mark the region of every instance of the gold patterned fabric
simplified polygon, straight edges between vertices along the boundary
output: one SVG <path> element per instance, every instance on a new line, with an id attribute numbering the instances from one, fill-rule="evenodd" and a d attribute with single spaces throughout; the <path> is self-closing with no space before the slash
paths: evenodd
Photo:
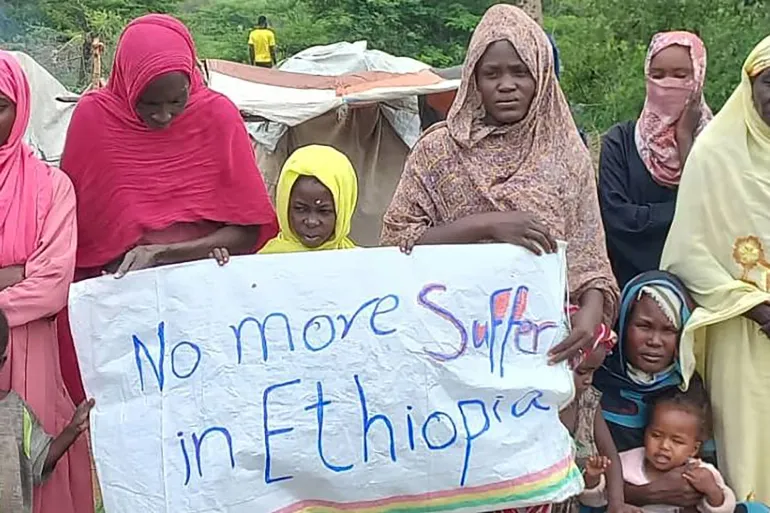
<path id="1" fill-rule="evenodd" d="M 759 304 L 770 302 L 770 265 L 766 253 L 770 247 L 770 129 L 754 107 L 752 79 L 770 66 L 770 40 L 769 36 L 755 48 L 744 64 L 741 84 L 697 140 L 687 160 L 680 185 L 675 215 L 661 261 L 662 268 L 680 277 L 699 306 L 686 324 L 680 343 L 681 366 L 686 381 L 697 369 L 703 378 L 712 403 L 714 428 L 720 470 L 740 501 L 752 494 L 759 502 L 770 503 L 770 439 L 766 426 L 770 425 L 770 340 L 757 323 L 743 315 Z"/>

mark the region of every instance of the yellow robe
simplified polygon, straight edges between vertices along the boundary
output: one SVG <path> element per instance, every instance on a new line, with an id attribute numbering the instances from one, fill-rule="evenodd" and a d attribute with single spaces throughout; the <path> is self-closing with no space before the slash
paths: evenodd
<path id="1" fill-rule="evenodd" d="M 704 378 L 712 403 L 719 464 L 728 484 L 742 501 L 752 494 L 756 500 L 770 504 L 770 340 L 756 323 L 743 316 L 756 305 L 770 301 L 770 234 L 770 128 L 762 119 L 753 105 L 751 78 L 770 67 L 770 36 L 756 47 L 744 65 L 741 84 L 723 108 L 696 141 L 684 169 L 673 223 L 662 257 L 661 268 L 681 277 L 700 307 L 694 311 L 682 335 L 680 354 L 686 381 L 696 368 Z"/>
<path id="2" fill-rule="evenodd" d="M 352 219 L 356 209 L 358 194 L 357 175 L 349 159 L 342 153 L 328 146 L 312 145 L 297 149 L 289 158 L 282 169 L 276 191 L 276 208 L 280 230 L 278 235 L 267 243 L 259 253 L 263 254 L 284 253 L 337 249 L 349 249 L 357 247 L 349 238 Z M 289 218 L 290 199 L 292 188 L 300 176 L 310 176 L 319 180 L 331 193 L 335 204 L 336 218 L 335 231 L 333 237 L 317 248 L 309 248 L 303 245 L 291 229 Z"/>

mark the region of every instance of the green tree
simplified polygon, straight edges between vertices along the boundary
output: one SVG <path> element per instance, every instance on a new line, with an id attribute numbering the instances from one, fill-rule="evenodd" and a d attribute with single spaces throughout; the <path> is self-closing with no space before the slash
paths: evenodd
<path id="1" fill-rule="evenodd" d="M 741 65 L 752 48 L 765 36 L 770 25 L 770 4 L 765 0 L 647 0 L 643 2 L 628 2 L 624 0 L 547 0 L 544 4 L 546 15 L 546 28 L 553 33 L 561 51 L 564 68 L 562 85 L 570 101 L 575 104 L 578 121 L 589 130 L 602 132 L 618 121 L 636 118 L 642 107 L 645 94 L 643 70 L 647 46 L 655 32 L 673 30 L 687 30 L 699 34 L 706 44 L 709 58 L 705 92 L 707 100 L 714 110 L 720 109 L 740 80 Z"/>
<path id="2" fill-rule="evenodd" d="M 56 30 L 69 39 L 70 44 L 79 46 L 82 64 L 78 78 L 78 85 L 84 85 L 89 75 L 91 59 L 91 42 L 96 36 L 107 43 L 108 52 L 114 51 L 114 44 L 126 23 L 136 17 L 152 12 L 168 13 L 173 11 L 180 0 L 71 0 L 64 2 L 57 0 L 39 0 L 39 8 L 46 25 Z"/>
<path id="3" fill-rule="evenodd" d="M 77 89 L 86 85 L 90 76 L 91 60 L 91 43 L 94 37 L 98 37 L 106 44 L 107 52 L 106 59 L 109 66 L 117 38 L 125 25 L 133 18 L 152 12 L 173 12 L 182 0 L 70 0 L 66 2 L 58 0 L 7 0 L 0 10 L 0 43 L 11 48 L 26 51 L 44 65 L 69 87 Z"/>
<path id="4" fill-rule="evenodd" d="M 450 66 L 462 61 L 467 43 L 474 28 L 484 11 L 491 5 L 498 2 L 489 0 L 305 0 L 307 7 L 315 19 L 328 21 L 327 25 L 336 40 L 367 40 L 371 47 L 398 55 L 411 56 L 436 66 Z"/>
<path id="5" fill-rule="evenodd" d="M 119 32 L 131 18 L 150 12 L 172 12 L 189 25 L 202 57 L 247 62 L 247 38 L 259 15 L 267 16 L 276 32 L 280 55 L 285 58 L 313 45 L 366 39 L 371 47 L 396 55 L 414 57 L 437 67 L 461 64 L 470 35 L 486 9 L 499 0 L 69 0 L 0 0 L 0 44 L 28 51 L 69 86 L 83 85 L 88 75 L 91 37 L 100 36 L 108 48 L 108 64 Z M 653 33 L 663 30 L 690 30 L 702 35 L 710 55 L 705 97 L 715 111 L 720 108 L 739 80 L 740 66 L 750 50 L 766 34 L 770 21 L 770 0 L 647 0 L 638 3 L 625 0 L 543 0 L 546 30 L 554 35 L 562 55 L 562 86 L 575 110 L 579 123 L 590 131 L 603 131 L 614 123 L 637 116 L 644 102 L 643 66 L 646 48 Z M 77 62 L 77 68 L 68 66 L 69 62 Z"/>
<path id="6" fill-rule="evenodd" d="M 334 42 L 330 34 L 330 27 L 327 21 L 314 19 L 302 0 L 197 0 L 196 2 L 183 5 L 179 11 L 181 19 L 187 23 L 195 38 L 199 53 L 202 58 L 216 58 L 240 62 L 248 62 L 248 34 L 256 25 L 258 16 L 263 15 L 267 16 L 277 36 L 279 55 L 290 56 L 310 46 Z"/>

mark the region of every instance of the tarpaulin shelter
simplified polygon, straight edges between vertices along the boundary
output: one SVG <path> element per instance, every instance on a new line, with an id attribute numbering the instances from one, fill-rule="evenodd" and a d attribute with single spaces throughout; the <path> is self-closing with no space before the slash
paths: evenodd
<path id="1" fill-rule="evenodd" d="M 353 221 L 352 236 L 360 245 L 377 245 L 382 216 L 398 183 L 407 155 L 422 131 L 417 97 L 431 97 L 454 91 L 459 87 L 459 80 L 442 78 L 423 63 L 366 49 L 366 42 L 311 48 L 294 56 L 275 70 L 216 60 L 206 60 L 205 66 L 210 87 L 228 96 L 241 110 L 255 144 L 258 162 L 270 190 L 273 194 L 281 168 L 294 149 L 310 144 L 327 144 L 343 152 L 351 159 L 359 178 L 359 206 Z"/>
<path id="2" fill-rule="evenodd" d="M 71 98 L 77 98 L 41 65 L 28 55 L 21 52 L 9 52 L 17 59 L 29 80 L 31 92 L 31 105 L 30 122 L 25 137 L 25 141 L 41 159 L 54 165 L 58 165 L 63 150 L 68 127 L 75 105 L 74 101 L 64 102 L 58 99 Z"/>

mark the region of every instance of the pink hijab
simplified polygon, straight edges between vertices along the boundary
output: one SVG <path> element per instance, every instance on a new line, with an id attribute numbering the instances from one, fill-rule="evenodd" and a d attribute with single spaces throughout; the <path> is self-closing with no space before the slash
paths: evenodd
<path id="1" fill-rule="evenodd" d="M 28 81 L 18 62 L 11 54 L 0 50 L 0 93 L 9 98 L 16 106 L 16 118 L 7 142 L 0 147 L 0 267 L 24 264 L 36 248 L 41 232 L 44 219 L 50 207 L 53 194 L 53 186 L 50 168 L 34 156 L 32 150 L 22 141 L 30 118 L 30 90 Z"/>
<path id="2" fill-rule="evenodd" d="M 649 48 L 645 64 L 645 73 L 647 84 L 647 94 L 645 104 L 637 123 L 635 137 L 637 148 L 642 159 L 655 181 L 661 185 L 669 187 L 677 187 L 681 177 L 681 164 L 676 135 L 676 126 L 685 108 L 690 97 L 699 96 L 701 116 L 695 134 L 699 134 L 713 116 L 703 97 L 707 58 L 705 46 L 699 37 L 690 32 L 661 32 L 654 36 Z M 680 45 L 689 49 L 694 71 L 692 79 L 685 80 L 673 78 L 656 79 L 650 78 L 650 65 L 653 57 L 663 50 L 674 45 Z"/>
<path id="3" fill-rule="evenodd" d="M 226 97 L 211 90 L 205 85 L 198 67 L 193 40 L 188 30 L 180 21 L 165 15 L 147 15 L 132 21 L 120 36 L 111 75 L 106 88 L 86 95 L 79 102 L 70 124 L 61 166 L 73 181 L 78 201 L 78 269 L 104 266 L 136 245 L 146 233 L 163 230 L 175 224 L 205 221 L 237 225 L 257 225 L 261 227 L 258 248 L 277 234 L 277 221 L 242 118 L 236 106 Z M 182 72 L 190 78 L 189 99 L 184 111 L 166 129 L 153 131 L 142 122 L 134 108 L 145 87 L 154 79 L 170 72 Z"/>

